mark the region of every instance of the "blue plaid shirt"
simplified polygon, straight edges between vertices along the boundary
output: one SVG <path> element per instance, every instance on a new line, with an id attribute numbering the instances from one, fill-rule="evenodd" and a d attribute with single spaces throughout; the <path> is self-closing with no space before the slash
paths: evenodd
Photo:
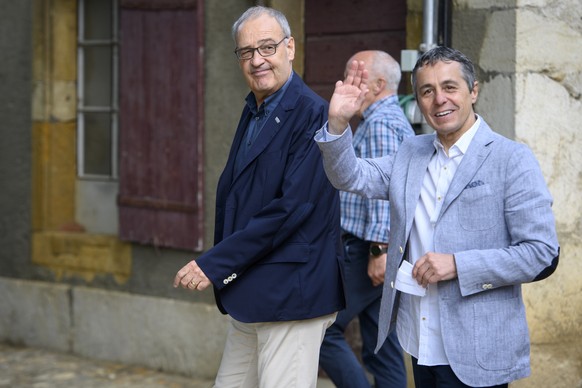
<path id="1" fill-rule="evenodd" d="M 353 145 L 357 157 L 371 158 L 394 154 L 405 137 L 414 136 L 414 131 L 399 105 L 397 96 L 393 95 L 372 103 L 363 113 L 363 118 L 358 126 L 353 138 Z M 366 241 L 384 243 L 388 243 L 390 227 L 389 222 L 389 202 L 385 200 L 367 199 L 356 194 L 340 191 L 341 207 L 341 226 L 344 231 Z"/>

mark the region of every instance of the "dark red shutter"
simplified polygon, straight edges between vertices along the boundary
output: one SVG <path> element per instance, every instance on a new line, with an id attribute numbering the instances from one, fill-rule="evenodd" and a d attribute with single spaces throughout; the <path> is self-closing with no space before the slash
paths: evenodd
<path id="1" fill-rule="evenodd" d="M 304 79 L 307 84 L 324 98 L 329 100 L 333 92 L 334 86 L 336 81 L 343 78 L 346 62 L 355 53 L 362 50 L 383 50 L 390 54 L 396 61 L 400 61 L 400 51 L 406 48 L 406 22 L 407 0 L 305 0 L 305 62 Z M 401 89 L 404 90 L 405 82 L 401 82 Z"/>
<path id="2" fill-rule="evenodd" d="M 122 0 L 120 4 L 120 167 L 119 175 L 120 187 L 118 202 L 120 215 L 120 239 L 146 244 L 198 251 L 202 250 L 203 232 L 203 56 L 202 23 L 203 17 L 202 0 Z"/>

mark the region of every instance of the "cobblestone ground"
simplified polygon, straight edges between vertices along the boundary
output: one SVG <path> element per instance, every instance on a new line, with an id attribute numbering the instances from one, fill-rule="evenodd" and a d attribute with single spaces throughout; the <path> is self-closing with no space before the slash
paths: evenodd
<path id="1" fill-rule="evenodd" d="M 203 381 L 177 375 L 169 374 L 141 367 L 130 366 L 117 363 L 91 360 L 86 359 L 67 354 L 58 353 L 39 349 L 16 347 L 0 343 L 0 388 L 6 388 L 130 388 L 153 388 L 160 387 L 183 388 L 211 388 L 213 381 Z"/>
<path id="2" fill-rule="evenodd" d="M 195 379 L 183 376 L 165 373 L 145 368 L 104 361 L 91 360 L 72 355 L 39 349 L 13 346 L 0 343 L 0 388 L 187 388 L 212 388 L 213 381 Z M 330 388 L 335 387 L 328 378 L 319 378 L 317 388 Z"/>

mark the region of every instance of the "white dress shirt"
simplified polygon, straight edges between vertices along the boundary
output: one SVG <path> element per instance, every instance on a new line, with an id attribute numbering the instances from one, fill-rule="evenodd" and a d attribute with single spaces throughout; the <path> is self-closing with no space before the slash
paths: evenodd
<path id="1" fill-rule="evenodd" d="M 434 252 L 434 227 L 441 210 L 442 204 L 456 171 L 474 136 L 480 124 L 481 119 L 477 115 L 477 120 L 474 124 L 449 150 L 448 156 L 437 136 L 434 143 L 436 152 L 431 159 L 424 177 L 420 194 L 416 208 L 409 244 L 409 259 L 413 265 L 421 256 L 430 251 Z M 401 345 L 406 352 L 418 359 L 418 364 L 429 366 L 449 364 L 444 348 L 441 331 L 438 287 L 435 283 L 428 286 L 426 295 L 422 297 L 401 293 L 396 330 Z M 453 252 L 438 252 L 442 253 L 455 253 Z"/>

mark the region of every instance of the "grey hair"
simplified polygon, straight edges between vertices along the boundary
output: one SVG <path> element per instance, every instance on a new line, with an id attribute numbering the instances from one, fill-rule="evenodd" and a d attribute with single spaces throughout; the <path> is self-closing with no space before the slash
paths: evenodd
<path id="1" fill-rule="evenodd" d="M 415 97 L 417 92 L 416 87 L 417 73 L 420 68 L 426 65 L 433 65 L 438 62 L 456 62 L 460 63 L 463 77 L 468 86 L 470 92 L 473 91 L 476 79 L 474 65 L 470 59 L 458 50 L 442 46 L 438 46 L 422 54 L 418 59 L 412 72 L 412 84 Z"/>
<path id="2" fill-rule="evenodd" d="M 243 24 L 248 20 L 256 18 L 265 14 L 273 18 L 277 21 L 281 28 L 284 34 L 287 38 L 291 36 L 291 30 L 287 19 L 283 13 L 275 9 L 267 7 L 261 6 L 255 6 L 250 8 L 245 11 L 233 25 L 232 28 L 232 37 L 236 45 L 238 44 L 237 40 L 237 36 L 240 29 Z"/>
<path id="3" fill-rule="evenodd" d="M 370 74 L 375 77 L 379 77 L 384 78 L 387 84 L 386 88 L 392 91 L 397 91 L 401 80 L 401 69 L 399 63 L 387 53 L 376 49 L 373 53 L 373 58 L 372 63 L 370 66 Z"/>

